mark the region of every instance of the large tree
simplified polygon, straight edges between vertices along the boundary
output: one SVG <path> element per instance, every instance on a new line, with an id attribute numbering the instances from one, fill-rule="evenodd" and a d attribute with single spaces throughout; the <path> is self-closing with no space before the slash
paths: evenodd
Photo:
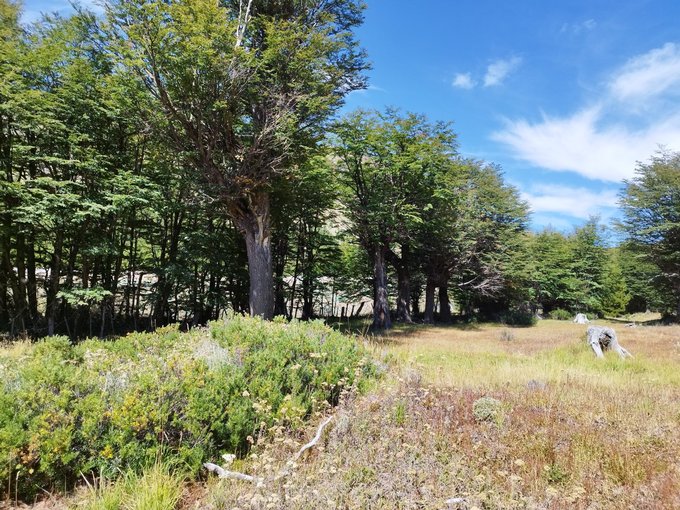
<path id="1" fill-rule="evenodd" d="M 342 185 L 341 197 L 350 226 L 350 230 L 365 251 L 373 266 L 374 288 L 373 329 L 385 329 L 391 326 L 388 296 L 388 262 L 393 266 L 397 275 L 397 309 L 399 319 L 410 322 L 411 269 L 414 264 L 412 252 L 422 220 L 423 212 L 431 206 L 434 176 L 447 166 L 456 149 L 455 136 L 447 123 L 431 123 L 422 115 L 402 114 L 392 109 L 383 113 L 358 111 L 346 117 L 336 125 L 334 141 L 338 172 Z"/>
<path id="2" fill-rule="evenodd" d="M 668 152 L 657 153 L 649 162 L 639 164 L 634 178 L 626 182 L 620 200 L 624 218 L 622 225 L 630 245 L 657 269 L 651 276 L 651 283 L 669 295 L 673 301 L 665 303 L 665 311 L 674 311 L 680 321 L 680 153 Z"/>
<path id="3" fill-rule="evenodd" d="M 118 42 L 116 48 L 126 69 L 141 79 L 165 114 L 171 142 L 197 170 L 206 188 L 243 234 L 247 249 L 250 283 L 250 313 L 268 318 L 273 316 L 274 300 L 271 242 L 271 189 L 287 170 L 308 158 L 323 130 L 324 121 L 341 105 L 344 95 L 365 85 L 362 73 L 366 66 L 363 52 L 357 46 L 352 30 L 362 22 L 363 3 L 358 0 L 112 0 L 106 5 L 110 28 Z"/>

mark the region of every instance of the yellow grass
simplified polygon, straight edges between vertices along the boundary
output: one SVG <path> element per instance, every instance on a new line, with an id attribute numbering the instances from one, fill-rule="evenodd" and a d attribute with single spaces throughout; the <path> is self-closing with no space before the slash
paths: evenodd
<path id="1" fill-rule="evenodd" d="M 299 475 L 284 484 L 257 491 L 238 482 L 226 482 L 210 489 L 217 507 L 255 508 L 252 501 L 269 508 L 303 509 L 308 508 L 446 508 L 446 500 L 455 496 L 465 501 L 456 508 L 531 509 L 680 509 L 680 326 L 625 327 L 625 323 L 598 321 L 616 328 L 621 344 L 634 354 L 634 359 L 621 360 L 612 352 L 599 361 L 585 343 L 585 325 L 546 320 L 531 328 L 510 328 L 498 325 L 452 326 L 446 327 L 402 326 L 389 335 L 368 340 L 379 356 L 398 359 L 396 380 L 387 379 L 371 393 L 340 411 L 323 451 L 316 451 L 299 469 Z M 474 414 L 474 403 L 482 397 L 492 397 L 500 403 L 500 414 L 490 421 L 480 421 Z M 274 444 L 261 449 L 263 465 L 283 463 L 290 452 Z M 263 467 L 256 462 L 249 469 L 257 471 Z"/>
<path id="2" fill-rule="evenodd" d="M 642 326 L 630 328 L 621 323 L 599 321 L 597 324 L 614 326 L 621 344 L 634 354 L 633 360 L 621 361 L 614 353 L 608 353 L 605 361 L 597 360 L 585 342 L 586 325 L 579 325 L 564 321 L 544 320 L 534 327 L 515 328 L 499 325 L 483 325 L 436 327 L 406 327 L 384 338 L 380 345 L 403 361 L 419 369 L 429 383 L 448 386 L 469 386 L 490 388 L 502 385 L 522 385 L 531 380 L 550 382 L 576 381 L 612 387 L 627 385 L 680 386 L 680 326 Z"/>

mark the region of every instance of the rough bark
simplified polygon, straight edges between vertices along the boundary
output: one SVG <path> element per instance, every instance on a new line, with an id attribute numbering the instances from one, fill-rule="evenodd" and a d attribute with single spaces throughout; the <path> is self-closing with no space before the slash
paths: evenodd
<path id="1" fill-rule="evenodd" d="M 439 299 L 440 317 L 440 321 L 445 322 L 451 322 L 452 318 L 450 301 L 448 295 L 448 286 L 444 285 L 439 285 Z"/>
<path id="2" fill-rule="evenodd" d="M 250 281 L 249 290 L 249 304 L 251 316 L 258 316 L 268 320 L 273 319 L 274 305 L 274 289 L 271 246 L 271 231 L 270 200 L 269 193 L 261 192 L 249 197 L 248 203 L 240 203 L 238 209 L 234 215 L 235 222 L 245 239 L 247 252 L 249 277 Z"/>
<path id="3" fill-rule="evenodd" d="M 384 330 L 392 327 L 389 308 L 387 285 L 386 258 L 386 249 L 382 246 L 376 246 L 373 251 L 374 273 L 374 295 L 373 318 L 372 329 L 377 330 Z"/>

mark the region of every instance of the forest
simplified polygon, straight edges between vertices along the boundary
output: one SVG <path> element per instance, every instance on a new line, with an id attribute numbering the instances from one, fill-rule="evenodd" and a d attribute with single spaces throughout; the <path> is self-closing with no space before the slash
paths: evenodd
<path id="1" fill-rule="evenodd" d="M 234 312 L 264 317 L 347 319 L 370 313 L 374 330 L 389 329 L 393 322 L 479 320 L 530 325 L 537 314 L 566 319 L 579 311 L 600 317 L 649 310 L 680 318 L 680 155 L 663 150 L 638 166 L 635 178 L 625 182 L 620 196 L 621 222 L 603 226 L 596 217 L 570 232 L 529 230 L 530 208 L 495 163 L 465 157 L 450 120 L 435 120 L 394 107 L 381 111 L 347 111 L 342 107 L 347 94 L 367 87 L 368 56 L 353 32 L 362 22 L 364 4 L 357 0 L 254 2 L 192 0 L 183 2 L 112 0 L 101 16 L 80 8 L 71 16 L 46 15 L 32 24 L 21 23 L 21 5 L 10 0 L 0 0 L 0 329 L 9 337 L 63 334 L 73 338 L 114 336 L 180 322 L 187 329 Z"/>

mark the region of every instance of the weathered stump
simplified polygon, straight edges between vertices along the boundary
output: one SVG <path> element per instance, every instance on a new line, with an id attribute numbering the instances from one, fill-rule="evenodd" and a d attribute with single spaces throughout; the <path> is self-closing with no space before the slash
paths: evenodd
<path id="1" fill-rule="evenodd" d="M 586 315 L 582 313 L 578 313 L 573 320 L 574 323 L 581 324 L 586 324 L 590 322 Z"/>
<path id="2" fill-rule="evenodd" d="M 618 353 L 621 358 L 632 357 L 630 353 L 618 343 L 617 337 L 615 331 L 610 327 L 592 326 L 587 329 L 587 341 L 595 353 L 598 358 L 604 358 L 604 351 L 611 350 Z"/>

